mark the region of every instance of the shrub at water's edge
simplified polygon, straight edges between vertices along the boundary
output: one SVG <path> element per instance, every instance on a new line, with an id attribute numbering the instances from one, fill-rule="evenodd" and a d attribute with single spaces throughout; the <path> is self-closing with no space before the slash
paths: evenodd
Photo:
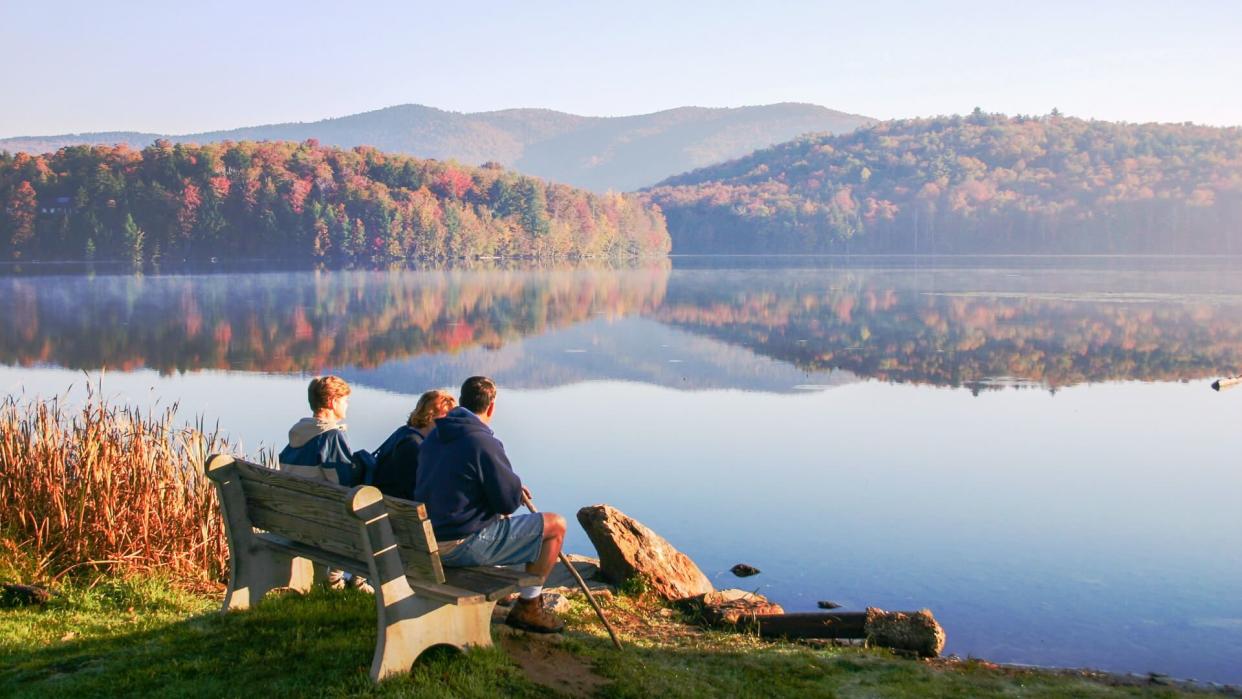
<path id="1" fill-rule="evenodd" d="M 1175 124 L 1132 124 L 1079 120 L 1054 114 L 1039 118 L 994 116 L 978 111 L 971 115 L 885 122 L 840 136 L 810 136 L 755 152 L 750 156 L 668 179 L 645 194 L 665 211 L 677 253 L 796 253 L 819 252 L 926 253 L 1242 253 L 1242 129 Z"/>
<path id="2" fill-rule="evenodd" d="M 159 413 L 144 413 L 133 407 L 114 407 L 94 395 L 75 413 L 56 399 L 23 402 L 9 395 L 0 401 L 0 524 L 0 534 L 15 538 L 26 557 L 34 562 L 27 573 L 33 577 L 56 578 L 75 571 L 159 571 L 189 580 L 221 580 L 227 575 L 227 547 L 216 494 L 202 472 L 206 454 L 228 449 L 224 441 L 198 427 L 180 426 L 175 421 L 176 405 Z"/>
<path id="3" fill-rule="evenodd" d="M 596 194 L 512 172 L 494 164 L 477 167 L 389 154 L 364 146 L 345 151 L 311 142 L 230 142 L 201 146 L 158 141 L 138 152 L 125 146 L 70 146 L 50 155 L 0 154 L 0 259 L 120 259 L 140 263 L 164 260 L 264 257 L 342 262 L 457 258 L 481 256 L 568 257 L 629 257 L 667 254 L 671 243 L 660 211 L 630 194 Z"/>

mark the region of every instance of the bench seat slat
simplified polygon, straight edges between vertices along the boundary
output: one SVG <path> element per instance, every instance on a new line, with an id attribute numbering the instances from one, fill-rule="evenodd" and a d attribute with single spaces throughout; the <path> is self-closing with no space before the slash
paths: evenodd
<path id="1" fill-rule="evenodd" d="M 447 584 L 437 583 L 410 579 L 406 580 L 415 593 L 443 601 L 458 604 L 473 604 L 489 601 L 484 593 L 464 589 Z"/>
<path id="2" fill-rule="evenodd" d="M 497 600 L 516 590 L 520 585 L 536 585 L 540 579 L 523 571 L 515 571 L 503 568 L 485 567 L 459 568 L 445 567 L 445 576 L 447 584 L 478 591 L 486 595 L 489 601 Z"/>

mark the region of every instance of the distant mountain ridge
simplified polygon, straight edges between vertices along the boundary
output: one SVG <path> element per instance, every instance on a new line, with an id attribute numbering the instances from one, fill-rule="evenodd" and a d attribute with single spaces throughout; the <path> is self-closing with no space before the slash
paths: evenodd
<path id="1" fill-rule="evenodd" d="M 203 144 L 220 141 L 302 141 L 316 138 L 321 144 L 347 148 L 365 144 L 389 152 L 477 165 L 492 161 L 527 174 L 598 191 L 632 191 L 682 172 L 731 159 L 803 134 L 817 132 L 842 133 L 876 122 L 870 118 L 798 102 L 729 108 L 682 107 L 643 115 L 616 117 L 586 117 L 545 109 L 514 109 L 474 113 L 460 113 L 414 104 L 396 106 L 322 121 L 275 124 L 181 135 L 134 132 L 108 132 L 0 139 L 0 151 L 45 153 L 70 145 L 123 143 L 139 149 L 161 138 L 174 142 Z"/>

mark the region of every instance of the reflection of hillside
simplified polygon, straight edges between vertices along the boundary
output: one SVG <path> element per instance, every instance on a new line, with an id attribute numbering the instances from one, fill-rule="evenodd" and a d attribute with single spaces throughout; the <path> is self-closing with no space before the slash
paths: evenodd
<path id="1" fill-rule="evenodd" d="M 866 378 L 980 388 L 1006 383 L 1037 382 L 1051 387 L 1110 380 L 1179 380 L 1234 373 L 1242 369 L 1242 295 L 1184 295 L 1150 292 L 1102 293 L 1093 287 L 1066 294 L 1049 282 L 1000 285 L 997 290 L 977 291 L 946 284 L 945 275 L 931 275 L 914 282 L 901 275 L 785 271 L 776 276 L 769 273 L 684 274 L 675 278 L 655 318 L 678 327 L 742 345 L 810 371 L 845 370 Z M 1112 281 L 1134 284 L 1134 279 L 1113 277 Z M 1176 278 L 1164 282 L 1176 287 Z"/>
<path id="2" fill-rule="evenodd" d="M 219 368 L 278 372 L 311 371 L 340 366 L 373 367 L 392 360 L 429 353 L 454 353 L 470 347 L 498 347 L 508 342 L 599 316 L 618 317 L 652 310 L 661 303 L 669 272 L 667 261 L 636 269 L 570 269 L 546 271 L 350 272 L 200 276 L 15 278 L 0 279 L 0 300 L 9 311 L 0 319 L 0 362 L 25 365 L 49 363 L 72 368 L 154 368 L 164 372 Z"/>
<path id="3" fill-rule="evenodd" d="M 463 373 L 492 372 L 509 384 L 534 387 L 593 380 L 639 381 L 688 389 L 725 387 L 783 391 L 805 384 L 824 385 L 861 378 L 977 388 L 1031 382 L 1053 387 L 1107 380 L 1181 380 L 1242 372 L 1242 276 L 1234 271 L 942 269 L 681 269 L 671 272 L 666 261 L 637 269 L 594 269 L 248 273 L 215 275 L 0 277 L 0 363 L 128 370 L 144 366 L 164 372 L 218 369 L 276 372 L 340 370 L 373 385 L 402 389 L 411 385 L 453 385 Z"/>
<path id="4" fill-rule="evenodd" d="M 350 382 L 409 394 L 430 386 L 454 386 L 466 375 L 481 373 L 491 376 L 507 388 L 535 389 L 598 380 L 616 380 L 662 386 L 682 390 L 730 389 L 784 393 L 842 385 L 858 380 L 846 372 L 806 372 L 786 362 L 759 354 L 750 349 L 679 329 L 645 318 L 629 317 L 621 319 L 600 319 L 577 324 L 493 349 L 478 347 L 451 354 L 428 354 L 371 368 L 341 372 Z"/>

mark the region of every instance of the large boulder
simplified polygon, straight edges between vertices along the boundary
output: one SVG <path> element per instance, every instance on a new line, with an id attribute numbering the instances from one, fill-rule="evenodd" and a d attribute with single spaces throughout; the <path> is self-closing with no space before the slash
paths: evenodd
<path id="1" fill-rule="evenodd" d="M 578 511 L 577 517 L 599 554 L 601 576 L 613 583 L 619 584 L 636 577 L 644 580 L 648 588 L 666 600 L 675 601 L 706 594 L 714 590 L 712 584 L 692 560 L 650 529 L 611 506 L 601 504 L 585 507 Z"/>
<path id="2" fill-rule="evenodd" d="M 946 641 L 946 634 L 930 611 L 926 609 L 911 613 L 901 612 L 889 612 L 876 608 L 867 608 L 866 613 L 865 631 L 869 642 L 879 646 L 912 652 L 924 657 L 937 657 L 944 648 Z"/>

